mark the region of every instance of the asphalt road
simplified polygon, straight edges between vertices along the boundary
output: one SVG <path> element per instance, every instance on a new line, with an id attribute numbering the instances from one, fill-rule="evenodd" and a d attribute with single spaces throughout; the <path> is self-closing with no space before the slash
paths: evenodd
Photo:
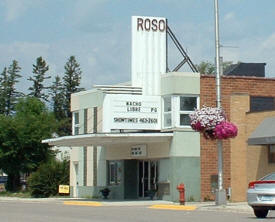
<path id="1" fill-rule="evenodd" d="M 229 222 L 242 221 L 240 222 L 253 221 L 262 221 L 255 218 L 253 214 L 248 212 L 240 213 L 217 211 L 203 211 L 205 210 L 186 211 L 164 210 L 150 209 L 145 206 L 133 206 L 129 207 L 107 206 L 102 207 L 80 206 L 71 206 L 65 205 L 61 202 L 44 203 L 42 202 L 4 201 L 0 201 L 0 221 L 3 222 L 163 222 L 214 222 L 216 221 Z M 275 221 L 275 211 L 269 213 L 268 217 L 266 221 Z"/>

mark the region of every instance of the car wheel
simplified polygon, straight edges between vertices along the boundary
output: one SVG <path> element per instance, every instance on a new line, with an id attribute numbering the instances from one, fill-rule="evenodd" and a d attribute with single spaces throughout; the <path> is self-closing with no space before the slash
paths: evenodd
<path id="1" fill-rule="evenodd" d="M 254 213 L 257 218 L 265 218 L 267 216 L 268 212 L 268 210 L 266 209 L 254 209 Z"/>

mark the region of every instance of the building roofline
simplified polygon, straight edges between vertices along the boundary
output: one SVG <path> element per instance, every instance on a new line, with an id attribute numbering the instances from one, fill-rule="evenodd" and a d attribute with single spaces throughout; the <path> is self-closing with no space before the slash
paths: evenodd
<path id="1" fill-rule="evenodd" d="M 247 79 L 256 80 L 262 80 L 271 81 L 275 81 L 275 78 L 262 77 L 248 76 L 228 76 L 222 75 L 221 77 L 224 79 L 244 79 L 249 80 Z M 213 75 L 201 74 L 201 78 L 214 78 L 217 76 Z"/>

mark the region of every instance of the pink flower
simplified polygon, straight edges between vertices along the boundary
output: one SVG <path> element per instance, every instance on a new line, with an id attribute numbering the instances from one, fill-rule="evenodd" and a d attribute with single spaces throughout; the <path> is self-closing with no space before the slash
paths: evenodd
<path id="1" fill-rule="evenodd" d="M 194 129 L 196 131 L 200 131 L 204 130 L 204 128 L 201 124 L 200 122 L 196 122 L 196 123 L 191 124 L 192 129 Z"/>
<path id="2" fill-rule="evenodd" d="M 193 129 L 203 134 L 206 139 L 223 139 L 232 138 L 236 136 L 238 131 L 237 127 L 232 123 L 226 121 L 225 113 L 224 112 L 222 108 L 213 107 L 209 107 L 203 106 L 203 108 L 201 109 L 196 109 L 189 115 L 190 117 L 192 130 Z"/>
<path id="3" fill-rule="evenodd" d="M 223 110 L 221 109 L 223 108 L 209 107 L 203 106 L 203 108 L 201 109 L 195 109 L 194 112 L 189 115 L 190 116 L 191 124 L 192 128 L 197 131 L 207 130 L 211 130 L 215 128 L 216 125 L 223 121 L 225 121 L 225 115 Z M 198 122 L 201 125 L 197 125 Z"/>
<path id="4" fill-rule="evenodd" d="M 233 138 L 237 136 L 238 130 L 236 126 L 232 123 L 225 121 L 224 121 L 217 125 L 216 124 L 215 131 L 214 129 L 215 133 L 217 139 L 224 139 Z"/>

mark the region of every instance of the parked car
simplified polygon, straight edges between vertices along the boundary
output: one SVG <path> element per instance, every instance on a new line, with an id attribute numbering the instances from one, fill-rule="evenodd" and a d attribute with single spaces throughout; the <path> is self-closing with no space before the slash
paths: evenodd
<path id="1" fill-rule="evenodd" d="M 0 176 L 0 192 L 6 191 L 5 190 L 5 185 L 7 181 L 8 177 L 6 176 Z"/>
<path id="2" fill-rule="evenodd" d="M 0 176 L 0 182 L 1 184 L 5 184 L 7 182 L 8 176 Z"/>
<path id="3" fill-rule="evenodd" d="M 262 178 L 256 181 L 250 182 L 248 186 L 247 195 L 247 200 L 249 205 L 253 208 L 255 216 L 259 218 L 265 218 L 267 215 L 269 210 L 275 210 L 275 172 L 274 172 L 270 174 L 269 174 Z"/>

